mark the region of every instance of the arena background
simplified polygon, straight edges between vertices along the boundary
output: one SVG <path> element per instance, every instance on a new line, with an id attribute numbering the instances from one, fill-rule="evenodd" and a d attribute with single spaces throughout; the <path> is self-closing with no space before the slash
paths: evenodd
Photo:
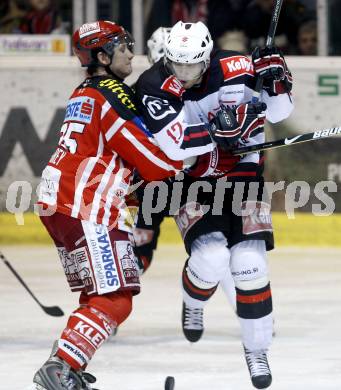
<path id="1" fill-rule="evenodd" d="M 4 99 L 0 107 L 0 209 L 3 213 L 0 220 L 0 243 L 10 243 L 49 242 L 37 219 L 31 214 L 36 197 L 36 190 L 41 172 L 56 146 L 68 96 L 73 89 L 84 77 L 84 73 L 79 66 L 76 58 L 67 56 L 45 57 L 12 57 L 2 57 L 0 64 L 0 77 Z M 284 190 L 275 193 L 272 202 L 276 231 L 277 245 L 341 245 L 337 237 L 336 225 L 341 223 L 338 215 L 341 207 L 339 187 L 341 178 L 341 137 L 331 138 L 278 149 L 267 152 L 266 179 L 273 182 L 286 181 Z M 266 125 L 267 140 L 277 139 L 307 132 L 339 126 L 341 122 L 339 109 L 341 88 L 341 57 L 288 57 L 287 61 L 294 75 L 294 90 L 295 110 L 290 118 L 276 125 Z M 302 207 L 297 207 L 296 223 L 285 216 L 285 190 L 293 181 L 304 181 L 309 183 L 310 189 L 309 201 Z M 335 208 L 333 215 L 324 212 L 325 204 L 313 193 L 317 182 L 330 180 L 336 183 L 338 191 L 327 193 L 334 200 Z M 149 66 L 145 56 L 135 56 L 134 61 L 134 72 L 126 81 L 132 84 L 141 72 Z M 172 221 L 167 221 L 166 225 L 170 233 L 161 237 L 161 242 L 179 242 L 179 237 Z M 322 211 L 319 216 L 312 215 L 312 204 L 321 204 Z M 17 214 L 16 219 L 12 213 L 24 210 L 24 220 Z M 296 195 L 300 197 L 300 187 Z"/>

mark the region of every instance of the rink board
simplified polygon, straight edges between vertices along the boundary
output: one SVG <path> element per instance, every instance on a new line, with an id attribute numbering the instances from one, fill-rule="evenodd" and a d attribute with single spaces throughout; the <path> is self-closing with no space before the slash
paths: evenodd
<path id="1" fill-rule="evenodd" d="M 180 323 L 181 301 L 180 278 L 183 263 L 186 256 L 181 245 L 161 245 L 151 268 L 143 278 L 143 290 L 135 300 L 133 314 L 120 329 L 117 336 L 104 345 L 88 368 L 98 379 L 98 388 L 102 390 L 162 390 L 165 376 L 175 375 L 177 390 L 252 390 L 241 349 L 238 323 L 222 292 L 218 290 L 205 310 L 205 335 L 198 344 L 190 345 L 182 335 Z M 281 248 L 270 253 L 269 257 L 274 301 L 276 335 L 269 358 L 274 378 L 272 390 L 339 390 L 341 386 L 340 349 L 341 337 L 339 330 L 341 321 L 341 249 L 309 249 Z M 0 267 L 1 305 L 0 352 L 0 389 L 22 390 L 27 388 L 34 372 L 48 355 L 52 341 L 59 336 L 67 318 L 49 318 L 36 304 L 2 263 Z M 2 251 L 43 303 L 48 306 L 59 305 L 67 314 L 76 307 L 77 295 L 69 293 L 56 253 L 52 247 L 12 246 L 1 246 Z"/>
<path id="2" fill-rule="evenodd" d="M 306 247 L 315 246 L 332 247 L 336 246 L 341 247 L 341 242 L 339 233 L 341 230 L 341 213 L 335 213 L 330 216 L 315 216 L 310 213 L 304 213 L 296 212 L 291 220 L 285 213 L 272 212 L 276 246 L 302 246 Z M 23 216 L 16 219 L 14 215 L 9 213 L 0 213 L 0 245 L 44 244 L 51 244 L 52 242 L 40 220 L 34 213 L 24 213 Z M 181 244 L 181 237 L 173 218 L 166 218 L 161 225 L 161 233 L 159 242 L 163 244 Z"/>

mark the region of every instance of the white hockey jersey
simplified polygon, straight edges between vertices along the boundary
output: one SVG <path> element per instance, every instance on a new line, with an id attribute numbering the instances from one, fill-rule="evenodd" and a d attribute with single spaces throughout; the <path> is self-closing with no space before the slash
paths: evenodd
<path id="1" fill-rule="evenodd" d="M 159 146 L 171 159 L 180 160 L 212 151 L 216 147 L 208 132 L 208 123 L 215 115 L 222 105 L 232 107 L 251 101 L 256 79 L 251 60 L 245 56 L 236 52 L 221 50 L 217 50 L 212 53 L 211 64 L 200 85 L 185 90 L 177 79 L 168 73 L 162 59 L 141 75 L 136 85 L 136 91 L 138 99 L 141 103 L 139 108 L 143 115 L 147 128 L 151 131 Z M 270 97 L 265 90 L 261 95 L 261 100 L 267 104 L 266 117 L 270 122 L 278 122 L 288 117 L 294 108 L 290 95 L 286 94 Z M 242 176 L 256 176 L 256 172 L 263 171 L 263 159 L 261 153 L 253 153 L 242 158 L 226 176 Z M 256 129 L 246 141 L 248 146 L 265 142 L 264 129 Z"/>

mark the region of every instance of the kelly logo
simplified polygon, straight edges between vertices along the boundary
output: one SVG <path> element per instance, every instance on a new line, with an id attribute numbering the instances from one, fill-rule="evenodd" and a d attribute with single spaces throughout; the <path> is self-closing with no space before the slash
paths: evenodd
<path id="1" fill-rule="evenodd" d="M 221 59 L 220 61 L 224 76 L 224 81 L 230 80 L 243 75 L 254 75 L 252 62 L 246 57 L 241 55 L 239 56 L 234 56 L 227 58 Z"/>
<path id="2" fill-rule="evenodd" d="M 161 89 L 166 91 L 178 97 L 181 97 L 185 91 L 180 81 L 174 76 L 169 76 L 164 82 L 161 87 Z"/>

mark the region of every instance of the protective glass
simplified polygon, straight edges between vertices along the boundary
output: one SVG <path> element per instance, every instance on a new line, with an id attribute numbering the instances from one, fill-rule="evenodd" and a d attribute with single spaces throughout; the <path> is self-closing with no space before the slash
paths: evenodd
<path id="1" fill-rule="evenodd" d="M 197 63 L 193 64 L 182 64 L 176 63 L 169 61 L 169 66 L 172 72 L 177 78 L 178 80 L 183 81 L 191 81 L 200 78 L 204 71 L 205 67 L 205 66 L 204 62 Z"/>

